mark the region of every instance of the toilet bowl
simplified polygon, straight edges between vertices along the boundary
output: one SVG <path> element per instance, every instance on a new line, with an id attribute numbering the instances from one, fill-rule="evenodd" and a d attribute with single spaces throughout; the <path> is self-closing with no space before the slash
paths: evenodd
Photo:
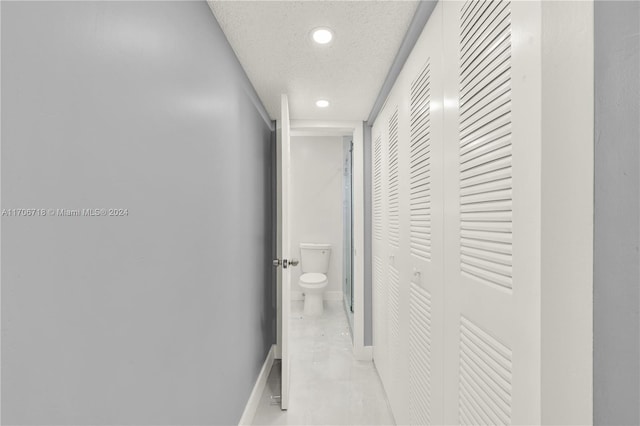
<path id="1" fill-rule="evenodd" d="M 324 292 L 328 284 L 328 280 L 325 274 L 309 272 L 301 275 L 299 282 L 300 287 L 303 289 L 304 297 L 304 309 L 303 314 L 306 316 L 320 316 L 323 312 L 323 298 Z"/>
<path id="2" fill-rule="evenodd" d="M 304 295 L 304 303 L 303 314 L 306 316 L 318 316 L 323 314 L 323 298 L 325 290 L 328 285 L 328 280 L 327 275 L 331 251 L 331 245 L 327 244 L 309 243 L 300 243 L 301 276 L 298 283 L 302 290 Z"/>

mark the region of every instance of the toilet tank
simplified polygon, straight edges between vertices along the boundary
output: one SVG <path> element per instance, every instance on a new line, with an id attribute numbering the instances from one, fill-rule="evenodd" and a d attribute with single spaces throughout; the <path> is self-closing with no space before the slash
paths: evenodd
<path id="1" fill-rule="evenodd" d="M 307 243 L 300 243 L 300 256 L 302 273 L 316 272 L 325 274 L 328 272 L 331 250 L 331 244 Z"/>

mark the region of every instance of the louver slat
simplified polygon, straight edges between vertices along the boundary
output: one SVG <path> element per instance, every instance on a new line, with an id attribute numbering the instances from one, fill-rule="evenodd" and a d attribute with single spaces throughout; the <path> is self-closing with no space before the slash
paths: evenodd
<path id="1" fill-rule="evenodd" d="M 378 135 L 374 143 L 373 183 L 373 210 L 372 214 L 373 228 L 374 239 L 381 240 L 383 232 L 382 229 L 382 160 L 382 148 L 381 137 Z"/>
<path id="2" fill-rule="evenodd" d="M 511 392 L 512 370 L 512 354 L 511 350 L 499 342 L 467 318 L 463 316 L 460 323 L 460 356 L 459 414 L 460 424 L 484 424 L 507 425 L 511 423 Z"/>
<path id="3" fill-rule="evenodd" d="M 409 298 L 409 416 L 411 425 L 426 425 L 431 424 L 431 354 L 432 350 L 431 331 L 431 297 L 429 293 L 414 283 L 410 283 Z"/>
<path id="4" fill-rule="evenodd" d="M 410 199 L 410 250 L 413 255 L 424 260 L 431 260 L 431 145 L 430 122 L 430 65 L 429 61 L 412 83 L 410 89 L 410 183 L 409 191 Z"/>
<path id="5" fill-rule="evenodd" d="M 374 329 L 376 341 L 374 343 L 377 345 L 382 345 L 385 340 L 386 340 L 384 330 L 386 330 L 385 324 L 386 318 L 384 314 L 387 300 L 384 283 L 385 279 L 383 275 L 383 267 L 382 260 L 376 255 L 373 260 L 373 264 L 374 268 L 373 272 L 374 290 L 374 308 L 376 312 L 374 316 Z"/>
<path id="6" fill-rule="evenodd" d="M 510 1 L 470 1 L 462 8 L 461 36 L 459 144 L 460 148 L 460 209 L 461 213 L 460 234 L 460 267 L 463 275 L 486 284 L 509 290 L 513 289 L 512 276 L 512 199 L 513 195 L 512 178 L 511 95 L 511 54 Z M 471 388 L 465 398 L 468 407 L 473 407 L 476 402 Z M 480 412 L 466 414 L 469 421 L 483 420 Z"/>
<path id="7" fill-rule="evenodd" d="M 397 269 L 390 265 L 388 275 L 389 279 L 388 284 L 388 331 L 388 345 L 390 353 L 390 365 L 393 371 L 392 375 L 397 377 L 395 373 L 399 366 L 399 310 L 399 273 Z"/>
<path id="8" fill-rule="evenodd" d="M 397 106 L 389 120 L 388 132 L 389 130 L 388 185 L 388 226 L 389 244 L 395 248 L 399 247 L 400 222 L 399 209 L 399 174 L 398 151 L 398 110 Z"/>

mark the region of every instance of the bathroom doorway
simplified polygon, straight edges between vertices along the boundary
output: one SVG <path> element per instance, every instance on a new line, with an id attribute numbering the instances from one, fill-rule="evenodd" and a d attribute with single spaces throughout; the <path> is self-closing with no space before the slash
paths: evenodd
<path id="1" fill-rule="evenodd" d="M 364 271 L 364 143 L 363 122 L 291 120 L 291 157 L 289 178 L 291 206 L 290 213 L 292 227 L 289 239 L 292 259 L 300 260 L 300 243 L 328 244 L 332 245 L 330 265 L 327 272 L 328 283 L 324 290 L 325 307 L 329 313 L 340 310 L 347 326 L 344 336 L 347 337 L 355 359 L 364 361 L 371 360 L 370 325 L 365 324 L 365 319 L 370 317 L 370 300 L 365 300 Z M 295 307 L 303 306 L 305 298 L 301 278 L 303 266 L 301 261 L 299 265 L 290 268 L 291 282 L 288 301 L 278 294 L 278 306 L 282 307 L 289 302 Z M 291 327 L 292 332 L 305 321 L 302 314 L 298 315 L 293 310 L 290 326 L 279 321 L 278 336 L 283 336 L 282 327 Z M 318 144 L 330 144 L 331 148 L 317 150 Z M 279 338 L 275 354 L 284 342 Z M 331 203 L 325 196 L 332 192 Z"/>
<path id="2" fill-rule="evenodd" d="M 298 200 L 292 206 L 292 237 L 291 241 L 292 253 L 299 254 L 299 243 L 335 243 L 336 250 L 331 253 L 331 267 L 328 274 L 329 283 L 324 295 L 330 303 L 339 303 L 348 318 L 354 356 L 360 360 L 370 360 L 372 355 L 371 346 L 371 323 L 365 324 L 365 318 L 370 318 L 371 310 L 370 300 L 365 299 L 364 266 L 364 185 L 364 128 L 362 122 L 350 121 L 329 121 L 291 120 L 292 145 L 307 138 L 307 149 L 312 145 L 308 139 L 337 138 L 337 164 L 328 166 L 335 172 L 325 174 L 324 183 L 311 184 L 316 190 L 296 192 L 296 188 L 306 187 L 310 181 L 304 176 L 294 176 L 301 165 L 292 156 L 291 196 Z M 336 176 L 338 188 L 334 199 L 337 203 L 338 217 L 323 214 L 325 204 L 318 204 L 319 189 L 327 188 Z M 326 152 L 316 152 L 303 148 L 297 152 L 307 156 L 307 172 L 316 171 Z M 321 206 L 310 213 L 314 219 L 304 218 L 303 222 L 312 222 L 316 225 L 307 228 L 301 227 L 299 205 L 308 204 L 305 208 L 309 212 L 309 204 Z M 292 300 L 303 300 L 301 289 L 296 288 L 302 265 L 292 270 Z M 328 221 L 335 225 L 327 232 L 323 232 L 324 223 Z"/>

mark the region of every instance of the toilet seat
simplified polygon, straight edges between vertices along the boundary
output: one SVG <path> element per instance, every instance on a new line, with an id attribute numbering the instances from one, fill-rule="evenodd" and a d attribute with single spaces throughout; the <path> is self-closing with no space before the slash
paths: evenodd
<path id="1" fill-rule="evenodd" d="M 310 288 L 319 288 L 325 286 L 328 282 L 327 275 L 320 273 L 305 273 L 300 276 L 300 284 Z"/>

